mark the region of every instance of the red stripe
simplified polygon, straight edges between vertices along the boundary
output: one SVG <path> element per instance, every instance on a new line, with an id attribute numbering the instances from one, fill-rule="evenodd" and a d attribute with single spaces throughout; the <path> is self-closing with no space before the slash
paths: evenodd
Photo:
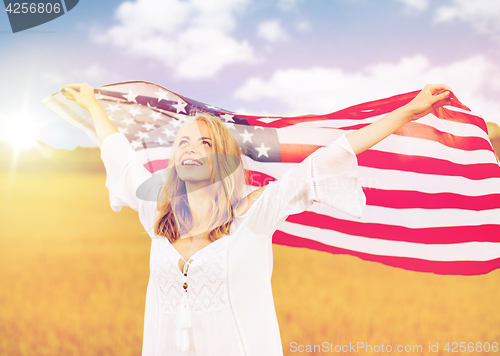
<path id="1" fill-rule="evenodd" d="M 462 123 L 472 124 L 482 129 L 487 134 L 487 127 L 485 122 L 482 118 L 475 115 L 471 113 L 467 113 L 459 112 L 451 110 L 442 107 L 435 111 L 435 115 L 439 118 L 445 120 Z M 469 109 L 465 109 L 469 111 Z"/>
<path id="2" fill-rule="evenodd" d="M 281 162 L 288 163 L 300 163 L 312 153 L 323 146 L 319 145 L 299 144 L 280 144 Z"/>
<path id="3" fill-rule="evenodd" d="M 479 137 L 467 137 L 454 135 L 447 132 L 440 131 L 434 127 L 424 124 L 416 122 L 409 122 L 393 133 L 403 136 L 433 140 L 449 147 L 465 150 L 477 150 L 484 149 L 492 151 L 491 145 L 487 139 L 487 134 L 485 134 L 485 138 Z"/>
<path id="4" fill-rule="evenodd" d="M 461 243 L 474 241 L 485 242 L 500 242 L 500 224 L 494 224 L 471 226 L 452 226 L 442 227 L 414 228 L 378 223 L 370 223 L 353 221 L 340 219 L 308 211 L 299 214 L 291 215 L 287 218 L 287 221 L 298 224 L 324 229 L 333 230 L 350 235 L 394 241 L 400 241 L 429 244 L 438 244 Z"/>
<path id="5" fill-rule="evenodd" d="M 250 116 L 238 115 L 243 117 L 248 121 L 250 125 L 278 128 L 286 127 L 300 123 L 307 122 L 327 120 L 338 119 L 345 119 L 360 120 L 375 116 L 386 114 L 406 104 L 410 101 L 417 95 L 419 91 L 412 92 L 398 95 L 392 97 L 364 103 L 349 107 L 339 111 L 323 115 L 306 115 L 294 117 L 268 117 L 271 118 L 276 118 L 280 119 L 267 124 L 257 120 L 263 117 L 257 116 Z"/>
<path id="6" fill-rule="evenodd" d="M 415 91 L 408 93 L 402 94 L 387 98 L 364 103 L 346 108 L 339 111 L 323 115 L 306 115 L 294 117 L 275 117 L 271 116 L 268 118 L 277 118 L 277 120 L 267 124 L 257 120 L 263 116 L 237 115 L 246 119 L 250 125 L 278 128 L 286 127 L 300 123 L 307 122 L 337 119 L 345 119 L 360 120 L 375 116 L 386 114 L 410 102 L 420 91 Z M 471 123 L 482 128 L 486 132 L 486 126 L 484 120 L 474 115 L 450 110 L 444 108 L 440 108 L 432 113 L 440 118 L 451 121 Z M 451 106 L 457 107 L 467 111 L 471 110 L 461 103 L 452 92 L 451 97 Z"/>
<path id="7" fill-rule="evenodd" d="M 494 163 L 460 164 L 441 159 L 421 156 L 414 156 L 374 150 L 367 150 L 357 156 L 359 166 L 362 166 L 383 169 L 388 169 L 412 172 L 424 174 L 430 174 L 448 176 L 461 176 L 473 180 L 477 180 L 500 177 L 500 166 Z"/>
<path id="8" fill-rule="evenodd" d="M 168 165 L 168 159 L 164 159 L 166 160 L 154 160 L 144 164 L 144 166 L 149 172 L 153 173 L 162 169 L 165 169 Z"/>
<path id="9" fill-rule="evenodd" d="M 500 258 L 486 261 L 432 261 L 428 260 L 404 257 L 384 256 L 375 255 L 329 246 L 316 241 L 300 238 L 277 230 L 273 236 L 273 243 L 283 245 L 297 247 L 303 247 L 315 250 L 323 251 L 334 254 L 347 254 L 352 255 L 367 261 L 378 262 L 390 266 L 421 272 L 431 272 L 436 274 L 451 275 L 478 275 L 488 273 L 500 267 Z"/>
<path id="10" fill-rule="evenodd" d="M 500 194 L 492 194 L 480 196 L 468 196 L 451 193 L 428 193 L 416 191 L 394 190 L 388 190 L 364 187 L 363 189 L 366 196 L 368 205 L 399 209 L 399 208 L 448 209 L 461 209 L 479 211 L 500 208 Z M 247 184 L 260 187 L 266 185 L 270 182 L 276 180 L 274 177 L 258 171 L 247 170 Z M 152 173 L 164 168 L 168 165 L 168 160 L 159 160 L 157 161 L 152 161 L 144 166 Z"/>
<path id="11" fill-rule="evenodd" d="M 427 193 L 416 191 L 392 190 L 387 190 L 371 188 L 363 188 L 364 192 L 366 196 L 368 205 L 392 208 L 412 208 L 435 209 L 461 209 L 479 211 L 500 208 L 500 193 L 480 196 L 466 196 L 458 194 L 448 193 Z"/>
<path id="12" fill-rule="evenodd" d="M 451 162 L 447 160 L 423 156 L 407 155 L 370 149 L 357 155 L 358 165 L 368 167 L 382 169 L 388 169 L 426 174 L 430 174 L 448 176 L 459 176 L 474 180 L 479 180 L 500 177 L 500 166 L 495 163 L 460 164 Z M 282 155 L 282 162 L 293 163 L 299 163 L 321 146 L 308 145 L 280 144 Z"/>
<path id="13" fill-rule="evenodd" d="M 438 142 L 446 146 L 457 149 L 471 151 L 484 149 L 485 150 L 493 151 L 491 144 L 486 138 L 480 137 L 469 137 L 459 136 L 438 130 L 434 127 L 424 124 L 416 122 L 409 122 L 393 133 L 400 136 L 424 139 Z M 346 130 L 356 130 L 371 125 L 368 123 L 366 124 L 358 124 L 349 126 L 339 127 L 339 129 Z"/>
<path id="14" fill-rule="evenodd" d="M 247 180 L 247 184 L 249 185 L 261 187 L 267 185 L 269 182 L 277 180 L 273 177 L 264 173 L 257 171 L 250 170 L 246 170 Z"/>

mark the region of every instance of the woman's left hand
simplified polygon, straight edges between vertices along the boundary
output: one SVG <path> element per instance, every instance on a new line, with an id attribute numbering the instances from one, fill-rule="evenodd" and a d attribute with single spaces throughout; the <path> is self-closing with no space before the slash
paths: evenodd
<path id="1" fill-rule="evenodd" d="M 451 89 L 447 86 L 443 84 L 436 84 L 432 85 L 426 85 L 415 98 L 404 107 L 406 109 L 411 113 L 411 120 L 415 120 L 428 114 L 442 106 L 450 104 Z"/>

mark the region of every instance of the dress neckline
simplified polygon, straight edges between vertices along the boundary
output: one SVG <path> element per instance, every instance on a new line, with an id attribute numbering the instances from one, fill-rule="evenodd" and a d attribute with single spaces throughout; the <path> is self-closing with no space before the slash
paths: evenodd
<path id="1" fill-rule="evenodd" d="M 192 255 L 190 257 L 188 260 L 189 261 L 193 260 L 193 257 L 200 253 L 202 251 L 206 249 L 210 246 L 225 238 L 225 237 L 229 235 L 223 235 L 223 236 L 215 241 L 214 241 L 198 250 Z M 187 262 L 184 258 L 171 242 L 167 239 L 168 244 L 169 244 L 178 256 L 178 257 L 184 261 L 184 263 L 188 263 Z M 179 270 L 179 272 L 180 272 L 182 273 L 183 272 Z"/>

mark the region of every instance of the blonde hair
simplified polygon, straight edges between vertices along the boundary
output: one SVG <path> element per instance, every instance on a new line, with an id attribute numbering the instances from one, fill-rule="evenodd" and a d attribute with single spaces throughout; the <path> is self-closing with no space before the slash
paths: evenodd
<path id="1" fill-rule="evenodd" d="M 233 218 L 233 207 L 237 208 L 241 203 L 245 180 L 245 175 L 242 163 L 240 147 L 225 125 L 221 122 L 219 118 L 205 113 L 199 113 L 181 126 L 173 144 L 173 151 L 167 169 L 167 175 L 166 180 L 159 192 L 157 209 L 159 213 L 154 224 L 154 231 L 157 236 L 167 237 L 171 243 L 179 239 L 181 235 L 189 232 L 194 226 L 191 210 L 188 201 L 185 182 L 178 176 L 175 167 L 174 157 L 179 146 L 179 134 L 184 127 L 194 121 L 206 123 L 212 140 L 212 151 L 211 160 L 213 169 L 211 190 L 211 194 L 214 198 L 212 202 L 212 207 L 207 229 L 209 238 L 212 242 L 229 233 Z"/>

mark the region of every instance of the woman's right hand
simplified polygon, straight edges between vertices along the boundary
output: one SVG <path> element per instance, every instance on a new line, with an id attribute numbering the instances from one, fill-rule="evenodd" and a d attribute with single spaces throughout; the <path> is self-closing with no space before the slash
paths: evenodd
<path id="1" fill-rule="evenodd" d="M 66 85 L 61 88 L 61 92 L 67 99 L 76 101 L 82 108 L 89 110 L 92 106 L 99 105 L 95 97 L 94 92 L 94 88 L 86 83 L 80 84 L 72 84 Z"/>

